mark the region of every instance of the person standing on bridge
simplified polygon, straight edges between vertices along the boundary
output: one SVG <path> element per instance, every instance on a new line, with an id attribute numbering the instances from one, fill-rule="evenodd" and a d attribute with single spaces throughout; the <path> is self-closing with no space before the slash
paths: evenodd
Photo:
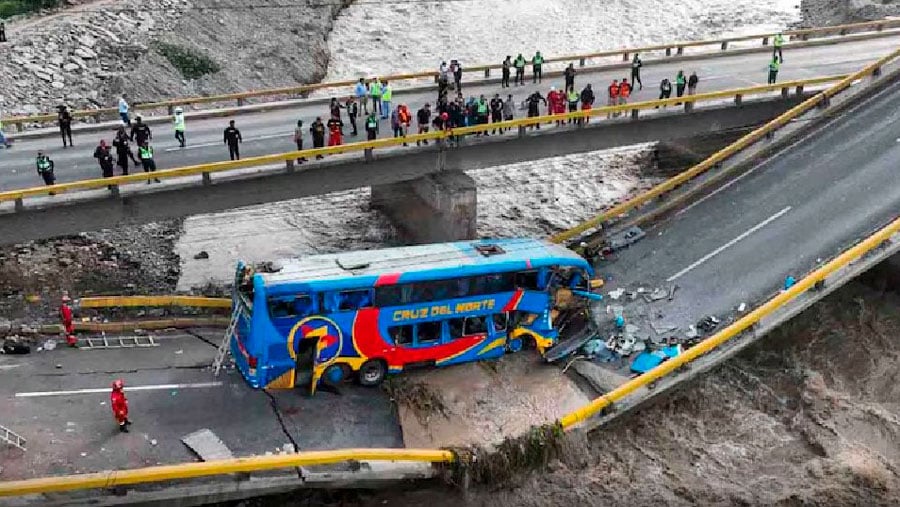
<path id="1" fill-rule="evenodd" d="M 455 87 L 455 92 L 460 93 L 462 89 L 461 85 L 463 70 L 461 64 L 457 59 L 453 59 L 450 66 L 453 74 Z"/>
<path id="2" fill-rule="evenodd" d="M 676 96 L 680 98 L 684 95 L 685 88 L 686 84 L 686 79 L 682 70 L 679 70 L 676 76 Z M 681 105 L 679 103 L 675 105 Z"/>
<path id="3" fill-rule="evenodd" d="M 542 102 L 547 106 L 547 100 L 541 95 L 539 91 L 534 91 L 526 100 L 527 105 L 528 117 L 531 118 L 539 116 L 539 111 L 540 103 Z M 539 130 L 541 127 L 539 123 L 530 125 L 532 130 L 536 128 Z"/>
<path id="4" fill-rule="evenodd" d="M 783 63 L 783 54 L 782 49 L 784 42 L 784 38 L 783 33 L 779 32 L 774 36 L 773 43 L 773 59 L 776 55 L 779 59 L 779 63 Z"/>
<path id="5" fill-rule="evenodd" d="M 66 140 L 68 139 L 68 146 L 74 146 L 72 139 L 72 128 L 71 130 L 72 117 L 65 105 L 60 105 L 58 108 L 58 126 L 62 139 L 64 148 L 68 147 L 67 146 Z"/>
<path id="6" fill-rule="evenodd" d="M 138 156 L 142 164 L 144 172 L 147 173 L 156 172 L 156 167 L 153 155 L 153 149 L 146 140 L 138 149 Z M 152 180 L 159 184 L 160 180 L 157 177 Z M 151 183 L 150 177 L 147 180 L 147 184 Z"/>
<path id="7" fill-rule="evenodd" d="M 362 106 L 365 114 L 368 114 L 367 97 L 368 91 L 367 84 L 364 78 L 359 78 L 359 80 L 355 87 L 354 93 L 357 100 Z"/>
<path id="8" fill-rule="evenodd" d="M 618 81 L 614 79 L 612 83 L 608 87 L 608 99 L 607 106 L 616 106 L 618 103 L 618 99 L 620 88 Z M 612 115 L 608 114 L 608 119 Z M 617 112 L 614 116 L 618 116 Z"/>
<path id="9" fill-rule="evenodd" d="M 525 71 L 526 61 L 520 52 L 514 62 L 514 66 L 516 70 L 516 76 L 515 80 L 517 84 L 517 86 L 525 84 Z"/>
<path id="10" fill-rule="evenodd" d="M 344 125 L 339 116 L 332 116 L 327 123 L 327 125 L 329 132 L 329 139 L 328 146 L 340 146 L 343 142 L 343 134 L 342 130 Z"/>
<path id="11" fill-rule="evenodd" d="M 696 71 L 692 71 L 692 72 L 688 79 L 687 83 L 688 95 L 695 95 L 696 91 L 699 81 Z"/>
<path id="12" fill-rule="evenodd" d="M 372 111 L 378 114 L 380 110 L 382 95 L 383 86 L 379 78 L 375 77 L 373 81 L 370 84 L 369 88 L 370 96 L 372 104 Z"/>
<path id="13" fill-rule="evenodd" d="M 122 175 L 129 175 L 129 159 L 137 166 L 139 163 L 130 147 L 130 140 L 124 126 L 120 126 L 112 143 L 116 149 L 117 157 L 117 165 L 122 169 Z"/>
<path id="14" fill-rule="evenodd" d="M 36 159 L 36 168 L 37 172 L 42 178 L 46 186 L 55 185 L 54 163 L 50 158 L 41 151 L 38 151 Z"/>
<path id="15" fill-rule="evenodd" d="M 330 117 L 335 118 L 336 116 L 339 120 L 341 116 L 341 110 L 345 107 L 339 103 L 338 99 L 333 97 L 330 102 L 329 106 L 330 112 Z"/>
<path id="16" fill-rule="evenodd" d="M 581 107 L 581 111 L 588 111 L 592 110 L 593 105 L 595 101 L 595 95 L 592 89 L 592 86 L 589 82 L 582 91 L 580 95 Z M 589 121 L 590 117 L 586 115 L 584 119 L 586 124 Z"/>
<path id="17" fill-rule="evenodd" d="M 515 111 L 515 103 L 511 94 L 509 94 L 507 100 L 503 102 L 502 113 L 504 121 L 511 121 L 514 119 Z"/>
<path id="18" fill-rule="evenodd" d="M 352 129 L 351 136 L 358 136 L 357 122 L 357 118 L 359 113 L 358 109 L 358 105 L 354 97 L 350 95 L 346 101 L 344 107 L 347 111 L 348 118 L 350 122 Z"/>
<path id="19" fill-rule="evenodd" d="M 417 111 L 417 127 L 418 125 L 417 133 L 420 134 L 428 133 L 430 126 L 432 113 L 428 102 L 423 107 Z M 415 141 L 418 147 L 422 143 L 428 146 L 428 139 Z"/>
<path id="20" fill-rule="evenodd" d="M 368 115 L 365 122 L 365 126 L 367 134 L 367 140 L 371 141 L 377 139 L 378 132 L 379 128 L 379 123 L 377 115 L 373 109 Z"/>
<path id="21" fill-rule="evenodd" d="M 135 141 L 139 147 L 140 146 L 152 140 L 152 132 L 148 125 L 142 122 L 141 116 L 137 116 L 133 127 L 130 134 L 131 140 Z"/>
<path id="22" fill-rule="evenodd" d="M 627 104 L 632 90 L 631 86 L 627 79 L 628 78 L 623 78 L 619 86 L 619 91 L 618 104 L 621 105 Z"/>
<path id="23" fill-rule="evenodd" d="M 510 87 L 510 76 L 512 64 L 511 57 L 510 55 L 507 55 L 505 60 L 502 63 L 502 72 L 501 87 L 504 88 Z"/>
<path id="24" fill-rule="evenodd" d="M 70 347 L 77 347 L 77 341 L 75 334 L 73 311 L 71 305 L 71 299 L 67 293 L 63 293 L 61 299 L 61 303 L 59 311 L 66 342 Z"/>
<path id="25" fill-rule="evenodd" d="M 242 136 L 239 130 L 235 126 L 235 121 L 230 119 L 229 126 L 223 131 L 223 143 L 228 145 L 230 160 L 240 160 L 239 145 L 242 141 Z"/>
<path id="26" fill-rule="evenodd" d="M 671 96 L 672 88 L 672 84 L 667 78 L 663 78 L 660 84 L 660 91 L 659 100 L 669 99 Z M 660 107 L 657 104 L 656 108 Z M 662 107 L 666 107 L 665 105 Z"/>
<path id="27" fill-rule="evenodd" d="M 780 68 L 779 58 L 775 56 L 768 66 L 768 77 L 767 84 L 775 84 L 777 79 L 777 75 Z"/>
<path id="28" fill-rule="evenodd" d="M 323 148 L 325 143 L 325 137 L 326 127 L 322 121 L 321 117 L 317 117 L 315 121 L 311 124 L 310 131 L 313 142 L 313 148 Z M 316 156 L 316 160 L 320 160 L 324 157 L 320 154 Z"/>
<path id="29" fill-rule="evenodd" d="M 183 109 L 177 106 L 174 110 L 174 116 L 173 121 L 175 134 L 175 138 L 179 143 L 180 147 L 183 148 L 186 146 L 185 133 L 185 119 Z"/>
<path id="30" fill-rule="evenodd" d="M 297 147 L 297 151 L 303 151 L 303 121 L 298 119 L 296 129 L 295 127 L 293 138 Z M 296 160 L 297 164 L 301 164 L 306 161 L 306 157 L 301 157 Z"/>
<path id="31" fill-rule="evenodd" d="M 128 426 L 132 424 L 128 416 L 128 403 L 124 391 L 124 380 L 118 379 L 111 383 L 110 403 L 113 414 L 117 422 L 120 431 L 125 433 L 129 432 Z"/>
<path id="32" fill-rule="evenodd" d="M 113 177 L 113 168 L 114 164 L 112 156 L 109 151 L 109 147 L 102 138 L 93 155 L 97 160 L 101 170 L 102 178 L 108 178 Z"/>
<path id="33" fill-rule="evenodd" d="M 119 100 L 118 105 L 118 110 L 120 117 L 121 121 L 126 125 L 131 126 L 131 121 L 129 117 L 129 105 L 127 101 L 127 95 L 123 93 Z"/>
<path id="34" fill-rule="evenodd" d="M 0 145 L 1 145 L 6 149 L 10 149 L 12 146 L 12 144 L 7 138 L 3 132 L 3 128 L 2 121 L 0 121 Z"/>
<path id="35" fill-rule="evenodd" d="M 6 31 L 4 22 L 0 21 L 0 43 L 3 43 L 7 42 Z"/>
<path id="36" fill-rule="evenodd" d="M 381 105 L 382 119 L 387 119 L 391 113 L 392 87 L 386 80 L 383 84 L 383 87 L 381 91 Z"/>
<path id="37" fill-rule="evenodd" d="M 491 123 L 495 123 L 494 124 L 502 122 L 502 112 L 504 103 L 498 92 L 490 101 Z M 492 130 L 492 134 L 496 134 L 499 129 L 499 133 L 503 134 L 503 129 L 502 127 L 498 129 L 496 127 Z"/>
<path id="38" fill-rule="evenodd" d="M 533 83 L 540 83 L 542 80 L 542 66 L 544 62 L 544 58 L 539 51 L 536 52 L 531 61 L 532 65 L 533 75 Z"/>
<path id="39" fill-rule="evenodd" d="M 580 98 L 580 94 L 574 89 L 573 85 L 566 94 L 566 99 L 568 107 L 568 112 L 571 113 L 577 112 L 578 108 L 578 103 Z M 574 118 L 569 118 L 568 123 L 570 124 L 576 121 Z"/>
<path id="40" fill-rule="evenodd" d="M 639 86 L 639 90 L 643 88 L 641 79 L 640 74 L 640 70 L 642 66 L 642 61 L 637 53 L 635 53 L 632 60 L 631 65 L 631 79 L 632 83 L 637 83 Z"/>
<path id="41" fill-rule="evenodd" d="M 566 93 L 571 90 L 574 91 L 575 85 L 575 76 L 577 72 L 575 68 L 573 63 L 570 63 L 568 67 L 564 71 L 565 86 L 564 91 Z"/>

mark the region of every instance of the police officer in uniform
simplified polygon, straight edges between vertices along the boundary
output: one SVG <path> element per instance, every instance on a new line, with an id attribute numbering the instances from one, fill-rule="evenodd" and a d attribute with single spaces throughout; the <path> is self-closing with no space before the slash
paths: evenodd
<path id="1" fill-rule="evenodd" d="M 37 172 L 42 178 L 45 184 L 49 186 L 55 184 L 54 163 L 50 158 L 41 151 L 38 151 L 36 159 L 36 166 Z"/>
<path id="2" fill-rule="evenodd" d="M 229 125 L 224 131 L 223 140 L 224 138 L 224 144 L 228 145 L 230 160 L 240 160 L 239 143 L 242 143 L 242 137 L 240 131 L 235 126 L 235 121 L 230 119 Z"/>

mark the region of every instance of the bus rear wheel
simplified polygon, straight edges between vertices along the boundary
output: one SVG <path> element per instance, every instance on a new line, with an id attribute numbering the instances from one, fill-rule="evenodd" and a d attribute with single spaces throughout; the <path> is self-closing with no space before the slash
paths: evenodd
<path id="1" fill-rule="evenodd" d="M 371 360 L 366 362 L 360 367 L 359 374 L 359 383 L 364 386 L 371 387 L 380 385 L 384 380 L 386 373 L 386 367 L 383 361 L 377 360 Z"/>

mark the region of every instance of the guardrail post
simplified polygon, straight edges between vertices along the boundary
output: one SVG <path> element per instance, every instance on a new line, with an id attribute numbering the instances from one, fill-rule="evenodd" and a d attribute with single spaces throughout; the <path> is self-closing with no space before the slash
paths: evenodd
<path id="1" fill-rule="evenodd" d="M 666 57 L 671 56 L 672 50 L 672 48 L 671 47 L 667 47 L 666 49 L 665 47 L 665 55 L 668 56 Z"/>
<path id="2" fill-rule="evenodd" d="M 721 50 L 727 50 L 728 45 L 728 41 L 723 41 L 721 44 Z"/>
<path id="3" fill-rule="evenodd" d="M 781 91 L 782 98 L 787 98 L 789 95 L 789 88 L 785 87 L 783 87 L 782 86 Z"/>
<path id="4" fill-rule="evenodd" d="M 882 67 L 878 66 L 873 69 L 872 74 L 873 77 L 877 77 L 881 75 L 881 68 Z"/>
<path id="5" fill-rule="evenodd" d="M 677 49 L 677 55 L 683 55 L 684 49 L 684 47 L 682 46 L 678 46 Z"/>
<path id="6" fill-rule="evenodd" d="M 765 133 L 765 138 L 770 141 L 774 139 L 775 135 L 775 130 L 773 129 L 770 130 Z"/>
<path id="7" fill-rule="evenodd" d="M 762 45 L 765 46 L 767 46 L 769 42 L 769 38 L 767 37 L 763 37 L 762 41 Z"/>
<path id="8" fill-rule="evenodd" d="M 211 177 L 209 172 L 203 172 L 202 175 L 202 182 L 204 186 L 208 186 L 212 184 Z"/>
<path id="9" fill-rule="evenodd" d="M 20 122 L 21 123 L 16 123 L 16 130 L 17 132 L 21 132 L 24 131 L 24 125 Z"/>
<path id="10" fill-rule="evenodd" d="M 290 173 L 294 172 L 295 163 L 294 159 L 289 159 L 287 160 L 286 161 L 286 172 Z"/>
<path id="11" fill-rule="evenodd" d="M 844 28 L 839 31 L 839 35 L 843 36 L 848 34 L 848 30 Z"/>
<path id="12" fill-rule="evenodd" d="M 734 98 L 735 105 L 740 106 L 742 103 L 743 94 L 736 94 Z"/>
<path id="13" fill-rule="evenodd" d="M 524 125 L 520 125 L 518 128 L 518 137 L 520 138 L 524 138 L 526 135 L 526 128 Z"/>
<path id="14" fill-rule="evenodd" d="M 244 105 L 245 103 L 244 99 L 242 98 L 238 98 L 237 101 L 237 106 L 239 107 Z"/>
<path id="15" fill-rule="evenodd" d="M 807 41 L 808 39 L 808 34 L 804 33 L 805 34 L 801 34 L 800 37 L 801 41 Z"/>
<path id="16" fill-rule="evenodd" d="M 631 118 L 634 119 L 638 119 L 639 114 L 639 110 L 637 109 L 632 109 L 631 112 Z"/>
<path id="17" fill-rule="evenodd" d="M 878 24 L 877 26 L 876 24 L 876 31 L 883 31 L 883 26 L 882 24 Z"/>
<path id="18" fill-rule="evenodd" d="M 484 68 L 484 77 L 486 78 L 490 77 L 490 68 L 486 68 L 485 70 Z"/>
<path id="19" fill-rule="evenodd" d="M 579 61 L 579 65 L 580 67 L 584 67 L 586 63 L 586 59 L 582 57 Z"/>
<path id="20" fill-rule="evenodd" d="M 20 212 L 24 210 L 24 206 L 23 199 L 21 198 L 16 198 L 14 204 L 14 209 L 16 212 Z"/>
<path id="21" fill-rule="evenodd" d="M 372 162 L 373 160 L 373 150 L 372 148 L 368 148 L 364 150 L 364 160 L 367 162 Z"/>
<path id="22" fill-rule="evenodd" d="M 440 79 L 439 80 L 439 75 L 435 74 L 437 75 L 434 75 L 434 81 L 435 83 L 439 83 Z"/>
<path id="23" fill-rule="evenodd" d="M 623 61 L 627 62 L 628 60 L 629 62 L 629 54 L 628 52 L 624 52 L 623 55 Z"/>
<path id="24" fill-rule="evenodd" d="M 120 196 L 120 190 L 118 185 L 110 185 L 109 188 L 112 197 L 115 198 L 119 198 Z"/>
<path id="25" fill-rule="evenodd" d="M 102 119 L 102 115 L 99 113 L 95 114 L 92 117 L 95 122 L 96 123 L 100 123 Z"/>
<path id="26" fill-rule="evenodd" d="M 168 113 L 169 115 L 173 115 L 174 113 L 174 107 L 171 105 L 170 104 L 167 108 Z"/>
<path id="27" fill-rule="evenodd" d="M 804 91 L 804 87 L 801 83 L 801 85 L 796 86 L 795 90 L 795 94 L 798 95 L 802 95 Z"/>
<path id="28" fill-rule="evenodd" d="M 686 113 L 689 113 L 693 111 L 693 101 L 686 101 L 684 104 L 684 109 Z"/>
<path id="29" fill-rule="evenodd" d="M 830 106 L 830 97 L 826 94 L 822 94 L 823 99 L 819 101 L 818 106 L 821 110 Z"/>

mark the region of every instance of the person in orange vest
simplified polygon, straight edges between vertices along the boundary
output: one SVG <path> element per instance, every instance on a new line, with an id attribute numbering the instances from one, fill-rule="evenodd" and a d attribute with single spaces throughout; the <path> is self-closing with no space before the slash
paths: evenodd
<path id="1" fill-rule="evenodd" d="M 626 78 L 623 78 L 620 84 L 619 89 L 619 93 L 618 104 L 627 104 L 632 89 L 630 84 Z"/>
<path id="2" fill-rule="evenodd" d="M 128 417 L 128 403 L 124 391 L 124 382 L 121 378 L 112 382 L 112 390 L 110 395 L 111 407 L 114 416 L 121 432 L 129 432 L 128 427 L 132 424 Z"/>
<path id="3" fill-rule="evenodd" d="M 342 133 L 343 123 L 338 116 L 333 115 L 327 123 L 327 126 L 329 130 L 329 137 L 328 146 L 338 146 L 342 144 Z"/>
<path id="4" fill-rule="evenodd" d="M 411 122 L 411 114 L 406 104 L 400 104 L 398 107 L 398 119 L 402 134 L 403 138 L 409 133 L 409 129 Z M 402 146 L 409 146 L 405 141 Z"/>
<path id="5" fill-rule="evenodd" d="M 60 309 L 60 315 L 66 339 L 66 343 L 71 347 L 77 347 L 77 341 L 74 333 L 73 312 L 71 305 L 71 300 L 68 294 L 63 294 Z"/>
<path id="6" fill-rule="evenodd" d="M 617 105 L 620 87 L 618 81 L 614 79 L 612 83 L 608 86 L 608 106 L 613 106 Z M 610 116 L 608 113 L 608 119 Z M 618 113 L 615 114 L 618 116 Z"/>

